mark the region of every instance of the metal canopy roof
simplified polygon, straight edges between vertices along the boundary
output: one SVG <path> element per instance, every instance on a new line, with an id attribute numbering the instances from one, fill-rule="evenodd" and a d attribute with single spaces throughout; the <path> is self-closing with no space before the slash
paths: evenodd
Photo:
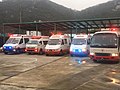
<path id="1" fill-rule="evenodd" d="M 106 28 L 112 28 L 110 27 L 120 28 L 120 17 L 115 17 L 117 18 L 105 18 L 93 19 L 77 20 L 69 20 L 53 21 L 48 21 L 34 22 L 30 22 L 14 23 L 5 23 L 2 25 L 7 26 L 8 26 L 16 28 L 20 28 L 26 30 L 32 30 L 36 28 L 40 31 L 41 30 L 54 30 L 55 28 L 59 30 L 64 30 L 75 29 L 79 29 L 77 30 L 82 29 L 91 29 Z"/>

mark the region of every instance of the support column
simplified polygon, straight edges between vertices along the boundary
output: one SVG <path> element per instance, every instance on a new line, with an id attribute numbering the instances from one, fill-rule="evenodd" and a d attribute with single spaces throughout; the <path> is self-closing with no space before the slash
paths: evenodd
<path id="1" fill-rule="evenodd" d="M 38 24 L 36 24 L 36 34 L 38 37 Z"/>
<path id="2" fill-rule="evenodd" d="M 86 34 L 88 35 L 89 33 L 87 28 Z"/>
<path id="3" fill-rule="evenodd" d="M 5 42 L 5 25 L 3 23 L 3 36 L 4 34 L 3 39 L 3 45 Z"/>
<path id="4" fill-rule="evenodd" d="M 72 42 L 72 29 L 70 29 L 70 36 Z"/>
<path id="5" fill-rule="evenodd" d="M 57 34 L 57 26 L 55 22 L 54 25 L 54 33 Z"/>
<path id="6" fill-rule="evenodd" d="M 21 25 L 19 23 L 19 32 L 17 33 L 21 34 Z"/>

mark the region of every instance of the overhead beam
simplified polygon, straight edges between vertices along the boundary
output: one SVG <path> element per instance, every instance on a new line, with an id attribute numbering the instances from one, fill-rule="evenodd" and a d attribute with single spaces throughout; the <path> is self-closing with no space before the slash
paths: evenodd
<path id="1" fill-rule="evenodd" d="M 98 23 L 97 25 L 95 21 L 91 21 L 98 27 L 96 28 L 100 28 L 98 25 Z"/>

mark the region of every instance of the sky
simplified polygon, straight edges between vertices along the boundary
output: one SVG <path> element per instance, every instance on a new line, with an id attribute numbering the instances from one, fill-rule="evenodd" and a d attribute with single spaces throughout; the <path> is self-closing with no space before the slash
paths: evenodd
<path id="1" fill-rule="evenodd" d="M 86 8 L 90 7 L 103 3 L 110 1 L 111 0 L 49 0 L 55 2 L 56 3 L 64 6 L 69 8 L 81 11 L 82 10 Z"/>

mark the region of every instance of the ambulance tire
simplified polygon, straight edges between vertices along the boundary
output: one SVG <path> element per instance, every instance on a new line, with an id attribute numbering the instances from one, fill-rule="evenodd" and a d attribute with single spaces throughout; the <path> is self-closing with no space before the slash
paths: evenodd
<path id="1" fill-rule="evenodd" d="M 100 61 L 96 60 L 91 60 L 95 63 L 98 63 Z"/>
<path id="2" fill-rule="evenodd" d="M 72 54 L 69 55 L 72 57 L 74 57 L 74 55 Z"/>
<path id="3" fill-rule="evenodd" d="M 26 54 L 30 55 L 33 54 L 29 52 Z"/>
<path id="4" fill-rule="evenodd" d="M 64 54 L 62 50 L 60 52 L 60 56 L 62 56 Z"/>
<path id="5" fill-rule="evenodd" d="M 19 54 L 20 53 L 20 49 L 16 50 L 16 53 Z"/>
<path id="6" fill-rule="evenodd" d="M 40 48 L 39 55 L 43 55 L 43 50 L 41 49 Z"/>
<path id="7" fill-rule="evenodd" d="M 8 52 L 4 52 L 4 54 L 8 54 Z"/>
<path id="8" fill-rule="evenodd" d="M 46 56 L 49 56 L 49 54 L 46 54 Z"/>

